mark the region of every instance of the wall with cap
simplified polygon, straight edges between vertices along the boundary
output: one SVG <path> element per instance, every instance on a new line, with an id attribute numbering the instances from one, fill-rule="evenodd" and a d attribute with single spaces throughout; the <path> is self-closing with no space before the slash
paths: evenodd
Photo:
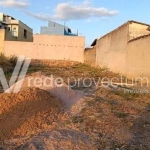
<path id="1" fill-rule="evenodd" d="M 3 51 L 7 56 L 14 55 L 18 56 L 23 55 L 27 57 L 29 57 L 33 59 L 42 59 L 61 60 L 69 60 L 73 61 L 84 62 L 84 55 L 85 41 L 85 37 L 78 36 L 72 37 L 74 36 L 54 36 L 44 35 L 40 35 L 36 34 L 38 35 L 34 35 L 34 42 L 22 42 L 4 41 L 4 47 Z"/>

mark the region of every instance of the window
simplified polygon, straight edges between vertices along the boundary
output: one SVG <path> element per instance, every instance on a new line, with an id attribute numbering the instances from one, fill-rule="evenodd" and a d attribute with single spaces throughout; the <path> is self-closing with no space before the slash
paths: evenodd
<path id="1" fill-rule="evenodd" d="M 14 27 L 13 29 L 15 32 L 16 28 L 16 27 Z"/>
<path id="2" fill-rule="evenodd" d="M 24 29 L 24 38 L 27 39 L 27 30 Z"/>

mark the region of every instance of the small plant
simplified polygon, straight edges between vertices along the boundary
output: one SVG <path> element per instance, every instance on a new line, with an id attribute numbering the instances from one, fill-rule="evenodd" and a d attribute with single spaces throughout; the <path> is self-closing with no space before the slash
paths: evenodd
<path id="1" fill-rule="evenodd" d="M 9 62 L 14 66 L 16 65 L 17 61 L 17 57 L 15 55 L 11 55 L 9 58 Z"/>
<path id="2" fill-rule="evenodd" d="M 12 65 L 9 61 L 7 57 L 2 53 L 0 53 L 0 66 L 3 70 L 6 74 L 7 73 L 12 69 Z"/>

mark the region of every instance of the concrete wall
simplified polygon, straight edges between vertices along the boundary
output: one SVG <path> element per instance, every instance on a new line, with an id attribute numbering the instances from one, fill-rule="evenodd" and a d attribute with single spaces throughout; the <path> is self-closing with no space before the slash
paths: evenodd
<path id="1" fill-rule="evenodd" d="M 88 64 L 94 67 L 97 65 L 95 65 L 96 63 L 96 47 L 94 47 L 92 48 L 86 49 L 84 52 L 84 63 L 87 64 Z"/>
<path id="2" fill-rule="evenodd" d="M 150 31 L 147 30 L 149 26 L 149 25 L 144 24 L 132 21 L 130 21 L 115 30 L 97 40 L 96 49 L 96 66 L 109 68 L 111 71 L 125 75 L 130 78 L 135 77 L 150 77 L 150 68 L 149 70 L 150 60 L 149 58 L 150 54 Z"/>
<path id="3" fill-rule="evenodd" d="M 129 27 L 127 22 L 126 24 L 125 24 L 117 29 L 97 40 L 96 51 L 96 65 L 99 67 L 104 67 L 108 68 L 112 71 L 119 73 L 125 73 L 126 69 L 126 53 L 128 37 L 128 29 Z"/>
<path id="4" fill-rule="evenodd" d="M 12 36 L 11 32 L 4 29 L 0 29 L 0 53 L 3 52 L 4 46 L 4 42 L 5 40 L 10 41 L 17 41 L 17 37 Z"/>
<path id="5" fill-rule="evenodd" d="M 5 31 L 5 39 L 3 40 L 12 41 L 17 41 L 17 37 L 12 36 L 11 32 L 6 30 Z"/>
<path id="6" fill-rule="evenodd" d="M 19 20 L 19 24 L 18 35 L 18 41 L 32 42 L 33 40 L 33 33 L 32 29 L 27 26 L 21 22 Z M 27 30 L 27 38 L 24 37 L 24 29 Z"/>
<path id="7" fill-rule="evenodd" d="M 150 35 L 133 41 L 128 43 L 127 52 L 127 65 L 126 69 L 127 75 L 129 78 L 136 77 L 146 77 L 150 79 Z"/>
<path id="8" fill-rule="evenodd" d="M 0 21 L 3 21 L 3 13 L 0 12 Z"/>
<path id="9" fill-rule="evenodd" d="M 15 41 L 19 41 L 32 42 L 33 40 L 33 35 L 32 31 L 26 29 L 28 28 L 25 27 L 21 24 L 18 25 L 16 24 L 13 25 L 9 25 L 8 27 L 10 27 L 10 32 L 12 36 L 13 37 L 17 40 Z M 27 38 L 24 37 L 24 29 L 28 30 L 27 31 Z M 11 39 L 9 38 L 7 38 L 7 35 L 5 39 L 7 41 L 11 41 Z M 14 29 L 15 27 L 15 31 Z"/>
<path id="10" fill-rule="evenodd" d="M 150 31 L 147 30 L 149 26 L 150 25 L 135 23 L 137 22 L 130 22 L 129 25 L 129 40 L 131 40 L 141 36 L 146 35 L 150 33 Z"/>
<path id="11" fill-rule="evenodd" d="M 83 37 L 77 37 L 61 36 L 57 36 L 39 35 L 34 35 L 34 42 L 11 42 L 5 41 L 4 44 L 4 51 L 3 51 L 7 56 L 14 55 L 18 56 L 23 55 L 24 55 L 33 59 L 42 59 L 61 60 L 69 60 L 73 61 L 84 62 L 84 54 L 85 42 L 85 38 Z"/>
<path id="12" fill-rule="evenodd" d="M 3 52 L 4 42 L 5 34 L 5 30 L 4 29 L 0 29 L 0 53 Z"/>
<path id="13" fill-rule="evenodd" d="M 58 35 L 63 36 L 61 35 L 72 36 L 79 36 L 76 34 L 71 32 L 71 28 L 70 30 L 67 26 L 59 24 L 55 22 L 51 21 L 50 22 L 49 20 L 48 25 L 47 27 L 43 26 L 41 28 L 40 34 L 49 35 Z"/>
<path id="14" fill-rule="evenodd" d="M 65 26 L 52 21 L 48 21 L 48 26 L 46 27 L 42 26 L 44 27 L 41 27 L 41 29 L 40 34 L 55 35 L 64 35 L 64 31 L 66 27 Z"/>
<path id="15" fill-rule="evenodd" d="M 64 35 L 64 27 L 41 27 L 41 33 L 40 31 L 41 34 L 54 35 Z"/>

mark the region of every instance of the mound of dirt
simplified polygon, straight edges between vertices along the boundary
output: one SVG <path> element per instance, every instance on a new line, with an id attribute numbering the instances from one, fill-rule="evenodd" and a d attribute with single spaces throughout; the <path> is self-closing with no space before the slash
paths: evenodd
<path id="1" fill-rule="evenodd" d="M 49 129 L 53 127 L 54 122 L 58 121 L 62 115 L 63 111 L 63 109 L 61 101 L 57 98 L 53 96 L 48 92 L 41 89 L 35 88 L 26 88 L 16 94 L 8 94 L 4 93 L 0 95 L 0 141 L 2 141 L 6 139 L 14 138 L 24 136 L 38 135 L 41 131 Z"/>
<path id="2" fill-rule="evenodd" d="M 64 104 L 65 104 L 67 109 L 68 109 L 74 104 L 78 101 L 84 98 L 84 92 L 80 91 L 73 90 L 70 88 L 68 86 L 64 81 L 62 84 L 63 85 L 57 86 L 55 82 L 56 82 L 56 77 L 47 76 L 45 75 L 41 72 L 35 72 L 37 73 L 33 73 L 25 77 L 24 79 L 20 80 L 13 85 L 12 86 L 11 88 L 13 89 L 14 87 L 17 88 L 17 86 L 21 84 L 21 90 L 23 90 L 25 88 L 29 87 L 31 88 L 36 87 L 40 89 L 42 89 L 48 92 L 54 96 L 55 96 L 62 100 Z M 20 88 L 19 89 L 20 91 Z"/>

